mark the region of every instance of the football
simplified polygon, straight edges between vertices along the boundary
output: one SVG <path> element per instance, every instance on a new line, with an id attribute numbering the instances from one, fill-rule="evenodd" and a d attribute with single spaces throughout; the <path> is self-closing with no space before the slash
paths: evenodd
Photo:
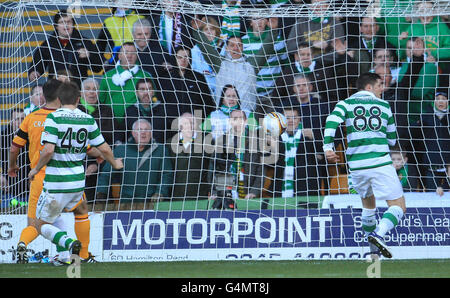
<path id="1" fill-rule="evenodd" d="M 287 121 L 284 115 L 278 112 L 271 112 L 264 117 L 263 122 L 263 128 L 265 133 L 270 135 L 273 137 L 278 138 L 286 129 L 287 125 Z"/>

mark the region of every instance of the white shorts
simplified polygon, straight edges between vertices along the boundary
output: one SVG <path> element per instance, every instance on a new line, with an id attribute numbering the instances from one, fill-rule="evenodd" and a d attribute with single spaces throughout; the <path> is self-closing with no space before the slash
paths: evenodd
<path id="1" fill-rule="evenodd" d="M 403 189 L 395 169 L 392 164 L 374 168 L 361 170 L 351 171 L 351 178 L 352 186 L 362 198 L 366 198 L 372 195 L 374 195 L 377 200 L 392 200 L 397 199 L 403 196 Z"/>
<path id="2" fill-rule="evenodd" d="M 51 194 L 43 190 L 40 196 L 37 204 L 36 213 L 36 218 L 37 218 L 49 223 L 53 223 L 63 210 L 71 211 L 77 207 L 81 202 L 84 198 L 84 192 L 68 193 L 59 193 Z"/>

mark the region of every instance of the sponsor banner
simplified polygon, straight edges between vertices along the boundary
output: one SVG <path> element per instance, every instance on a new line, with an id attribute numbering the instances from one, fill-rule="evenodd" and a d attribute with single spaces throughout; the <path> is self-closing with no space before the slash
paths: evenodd
<path id="1" fill-rule="evenodd" d="M 365 259 L 368 254 L 368 246 L 361 229 L 361 209 L 325 209 L 311 210 L 299 209 L 295 210 L 230 211 L 134 212 L 111 212 L 90 214 L 91 226 L 91 239 L 89 249 L 99 261 L 123 262 L 150 261 L 216 260 L 251 260 L 339 259 Z M 385 238 L 396 259 L 450 258 L 450 208 L 409 208 L 405 216 L 401 221 L 395 231 L 387 234 Z M 26 225 L 26 215 L 1 215 L 0 220 L 0 263 L 15 263 L 15 249 L 22 230 Z M 55 246 L 40 236 L 28 246 L 29 255 L 49 249 L 50 256 L 56 254 Z M 73 214 L 65 214 L 69 228 L 68 234 L 75 238 Z M 379 219 L 385 209 L 381 209 L 377 215 Z"/>
<path id="2" fill-rule="evenodd" d="M 296 210 L 267 210 L 242 212 L 238 211 L 190 211 L 154 212 L 150 211 L 134 212 L 115 212 L 105 214 L 103 246 L 104 258 L 113 261 L 119 255 L 126 259 L 135 257 L 150 261 L 169 260 L 165 254 L 172 252 L 174 259 L 183 258 L 204 260 L 209 258 L 217 260 L 225 260 L 232 250 L 237 250 L 239 255 L 248 251 L 253 251 L 251 255 L 278 253 L 285 259 L 291 259 L 299 252 L 302 259 L 310 255 L 312 259 L 321 258 L 319 252 L 329 254 L 331 259 L 338 258 L 352 258 L 351 253 L 359 253 L 362 259 L 368 246 L 361 228 L 361 209 L 298 209 Z M 450 246 L 450 208 L 410 208 L 395 230 L 386 235 L 386 244 L 398 252 L 398 258 L 442 258 L 449 254 L 440 248 L 446 247 L 447 251 Z M 377 215 L 379 219 L 385 209 L 381 208 Z M 411 253 L 405 253 L 408 246 Z"/>
<path id="3" fill-rule="evenodd" d="M 0 215 L 0 263 L 16 263 L 16 250 L 22 230 L 27 226 L 27 215 Z M 89 213 L 89 216 L 91 224 L 90 241 L 89 249 L 92 254 L 96 256 L 102 256 L 103 226 L 103 214 L 97 213 Z M 50 258 L 56 254 L 56 246 L 41 236 L 39 236 L 27 246 L 28 255 L 31 256 L 38 252 L 42 252 L 48 249 Z M 74 231 L 74 217 L 72 213 L 62 213 L 69 237 L 77 238 Z"/>
<path id="4" fill-rule="evenodd" d="M 371 257 L 368 246 L 363 247 L 340 247 L 288 248 L 264 248 L 242 249 L 207 249 L 189 250 L 185 249 L 173 250 L 164 250 L 160 249 L 152 250 L 110 250 L 104 252 L 103 262 L 157 262 L 180 261 L 208 261 L 227 260 L 231 261 L 244 260 L 258 260 L 262 261 L 267 260 L 366 260 Z M 450 258 L 450 246 L 422 246 L 412 247 L 414 246 L 402 247 L 399 246 L 390 248 L 395 259 L 417 259 Z"/>

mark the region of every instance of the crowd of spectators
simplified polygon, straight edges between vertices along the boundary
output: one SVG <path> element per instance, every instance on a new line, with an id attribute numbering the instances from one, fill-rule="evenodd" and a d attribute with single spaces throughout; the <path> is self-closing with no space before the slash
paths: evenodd
<path id="1" fill-rule="evenodd" d="M 79 108 L 95 117 L 107 142 L 113 146 L 116 157 L 124 157 L 124 170 L 117 171 L 89 159 L 86 166 L 87 196 L 90 201 L 119 197 L 123 200 L 217 198 L 214 208 L 233 208 L 232 198 L 300 196 L 326 194 L 330 175 L 322 150 L 322 139 L 325 119 L 338 101 L 343 100 L 355 92 L 355 79 L 364 72 L 376 72 L 382 77 L 384 85 L 383 99 L 389 102 L 395 115 L 399 138 L 399 152 L 394 161 L 407 191 L 444 191 L 449 189 L 450 161 L 450 144 L 448 98 L 450 65 L 450 28 L 440 16 L 413 19 L 397 18 L 397 24 L 390 18 L 363 17 L 359 18 L 326 17 L 321 13 L 329 7 L 325 0 L 283 0 L 257 1 L 223 0 L 222 7 L 226 13 L 222 16 L 189 15 L 180 12 L 178 0 L 162 0 L 163 11 L 132 10 L 124 7 L 113 8 L 111 17 L 106 18 L 95 42 L 85 37 L 76 29 L 75 19 L 63 9 L 54 18 L 54 30 L 34 52 L 27 77 L 33 85 L 25 115 L 42 105 L 42 87 L 36 83 L 44 73 L 61 80 L 66 79 L 77 82 L 82 92 Z M 263 165 L 261 153 L 248 152 L 249 136 L 265 114 L 272 111 L 283 113 L 288 121 L 288 130 L 278 141 L 279 160 L 273 165 Z M 314 3 L 310 17 L 290 18 L 240 17 L 238 8 L 248 1 L 274 7 L 290 4 Z M 211 147 L 232 148 L 231 153 L 194 147 L 209 137 Z M 433 1 L 419 1 L 417 10 L 428 10 Z M 345 131 L 341 131 L 339 141 L 345 149 Z M 7 130 L 12 135 L 17 112 Z M 111 185 L 119 185 L 119 193 L 113 194 Z M 2 186 L 11 183 L 2 173 Z"/>

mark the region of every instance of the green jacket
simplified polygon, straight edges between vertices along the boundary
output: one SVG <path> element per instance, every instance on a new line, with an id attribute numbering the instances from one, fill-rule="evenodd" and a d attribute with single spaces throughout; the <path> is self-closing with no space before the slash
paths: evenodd
<path id="1" fill-rule="evenodd" d="M 121 189 L 120 198 L 125 200 L 134 198 L 141 199 L 151 198 L 155 193 L 165 197 L 170 197 L 171 193 L 171 186 L 173 183 L 173 167 L 171 159 L 169 158 L 170 154 L 165 145 L 154 142 L 150 144 L 141 152 L 137 151 L 138 147 L 133 140 L 125 144 L 118 145 L 114 150 L 114 154 L 115 158 L 123 158 L 124 168 L 120 170 L 112 170 L 111 165 L 107 162 L 101 170 L 98 179 L 97 192 L 107 194 L 111 184 L 118 183 L 121 185 Z M 148 149 L 152 153 L 145 158 L 145 153 Z"/>
<path id="2" fill-rule="evenodd" d="M 105 74 L 100 84 L 99 91 L 99 103 L 111 105 L 114 116 L 119 122 L 123 122 L 126 108 L 138 101 L 136 93 L 136 85 L 139 80 L 143 78 L 152 78 L 151 74 L 142 70 L 140 66 L 138 71 L 131 79 L 127 80 L 124 86 L 115 85 L 112 78 L 116 73 L 120 74 L 124 72 L 124 70 L 120 65 L 115 68 L 105 73 Z"/>
<path id="3" fill-rule="evenodd" d="M 398 38 L 401 33 L 407 31 L 410 26 L 411 26 L 411 22 L 404 17 L 398 16 L 392 16 L 404 12 L 408 12 L 412 11 L 415 3 L 419 1 L 416 0 L 384 0 L 380 2 L 381 4 L 381 16 L 383 17 L 377 19 L 380 25 L 380 29 L 379 34 L 386 34 L 386 41 L 398 48 L 400 47 L 400 41 Z"/>

